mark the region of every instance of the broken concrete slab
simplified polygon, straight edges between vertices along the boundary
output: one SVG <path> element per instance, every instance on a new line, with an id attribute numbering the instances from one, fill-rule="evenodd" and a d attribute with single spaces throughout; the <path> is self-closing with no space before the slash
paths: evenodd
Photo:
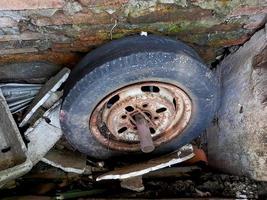
<path id="1" fill-rule="evenodd" d="M 54 106 L 47 111 L 45 113 L 42 118 L 41 118 L 35 122 L 36 123 L 25 132 L 25 136 L 28 140 L 29 141 L 28 146 L 28 151 L 29 157 L 31 160 L 33 164 L 35 164 L 39 162 L 56 143 L 61 137 L 62 135 L 62 131 L 60 126 L 59 117 L 61 102 L 62 101 L 58 101 Z"/>
<path id="2" fill-rule="evenodd" d="M 246 175 L 257 180 L 267 181 L 267 166 L 266 162 L 267 158 L 267 105 L 266 101 L 267 91 L 267 34 L 265 28 L 254 34 L 251 39 L 247 42 L 234 53 L 226 57 L 218 67 L 218 73 L 220 73 L 222 90 L 221 106 L 218 112 L 217 120 L 215 120 L 213 125 L 208 131 L 208 156 L 210 165 L 225 172 L 240 175 Z"/>
<path id="3" fill-rule="evenodd" d="M 21 176 L 28 172 L 32 167 L 32 163 L 29 159 L 25 144 L 24 143 L 16 124 L 10 112 L 6 101 L 2 93 L 1 88 L 0 91 L 0 147 L 0 188 L 9 181 Z"/>
<path id="4" fill-rule="evenodd" d="M 61 169 L 66 172 L 81 174 L 83 174 L 88 173 L 88 169 L 89 169 L 86 164 L 86 155 L 82 154 L 78 152 L 74 152 L 64 148 L 65 149 L 52 149 L 46 154 L 44 158 L 42 158 L 42 161 L 54 167 Z"/>

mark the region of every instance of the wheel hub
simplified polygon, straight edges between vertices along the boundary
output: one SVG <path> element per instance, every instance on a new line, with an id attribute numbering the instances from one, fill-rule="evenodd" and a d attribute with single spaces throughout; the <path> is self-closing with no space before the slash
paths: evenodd
<path id="1" fill-rule="evenodd" d="M 171 84 L 158 82 L 144 82 L 130 85 L 120 89 L 104 98 L 95 108 L 91 116 L 89 123 L 91 132 L 100 143 L 112 149 L 127 151 L 138 151 L 140 148 L 139 144 L 141 139 L 139 129 L 138 131 L 136 116 L 141 116 L 145 121 L 149 129 L 154 145 L 158 146 L 169 141 L 181 133 L 188 123 L 191 116 L 192 102 L 186 93 L 178 87 Z"/>

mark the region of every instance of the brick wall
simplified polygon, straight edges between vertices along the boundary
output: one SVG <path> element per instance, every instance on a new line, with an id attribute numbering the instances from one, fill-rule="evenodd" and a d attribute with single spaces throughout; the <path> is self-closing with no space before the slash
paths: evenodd
<path id="1" fill-rule="evenodd" d="M 98 46 L 111 40 L 142 31 L 169 36 L 185 41 L 199 52 L 206 62 L 211 63 L 223 53 L 225 47 L 242 44 L 258 29 L 266 23 L 267 4 L 267 0 L 75 0 L 0 0 L 0 63 L 6 63 L 26 61 L 45 60 L 65 66 L 73 66 L 85 53 Z"/>

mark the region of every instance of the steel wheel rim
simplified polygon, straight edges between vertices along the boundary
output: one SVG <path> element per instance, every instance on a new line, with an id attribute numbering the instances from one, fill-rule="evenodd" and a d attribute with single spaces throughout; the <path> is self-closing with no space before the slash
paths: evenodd
<path id="1" fill-rule="evenodd" d="M 142 82 L 126 86 L 115 91 L 103 98 L 93 111 L 89 121 L 90 132 L 101 144 L 111 149 L 121 151 L 139 151 L 140 149 L 138 136 L 135 123 L 133 116 L 138 113 L 144 116 L 149 124 L 151 133 L 155 147 L 168 142 L 179 135 L 185 128 L 188 124 L 190 120 L 192 112 L 192 103 L 190 97 L 180 88 L 170 83 L 149 81 L 151 82 Z"/>

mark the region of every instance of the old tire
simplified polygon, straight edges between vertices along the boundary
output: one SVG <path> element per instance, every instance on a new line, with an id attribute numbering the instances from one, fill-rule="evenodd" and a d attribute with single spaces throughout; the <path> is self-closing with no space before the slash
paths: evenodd
<path id="1" fill-rule="evenodd" d="M 88 54 L 78 65 L 72 72 L 69 79 L 66 84 L 65 89 L 64 99 L 61 112 L 61 125 L 65 136 L 72 145 L 81 152 L 98 159 L 108 159 L 116 156 L 129 155 L 127 154 L 137 155 L 141 154 L 140 150 L 127 150 L 105 145 L 96 138 L 89 123 L 92 114 L 94 110 L 105 97 L 120 89 L 130 85 L 146 82 L 168 84 L 178 88 L 189 96 L 192 106 L 190 117 L 185 128 L 176 136 L 171 139 L 160 144 L 156 148 L 150 155 L 159 154 L 172 151 L 196 138 L 205 129 L 212 119 L 217 108 L 219 95 L 218 81 L 214 75 L 203 63 L 197 54 L 189 47 L 181 42 L 164 37 L 151 35 L 147 36 L 133 36 L 110 42 Z"/>

